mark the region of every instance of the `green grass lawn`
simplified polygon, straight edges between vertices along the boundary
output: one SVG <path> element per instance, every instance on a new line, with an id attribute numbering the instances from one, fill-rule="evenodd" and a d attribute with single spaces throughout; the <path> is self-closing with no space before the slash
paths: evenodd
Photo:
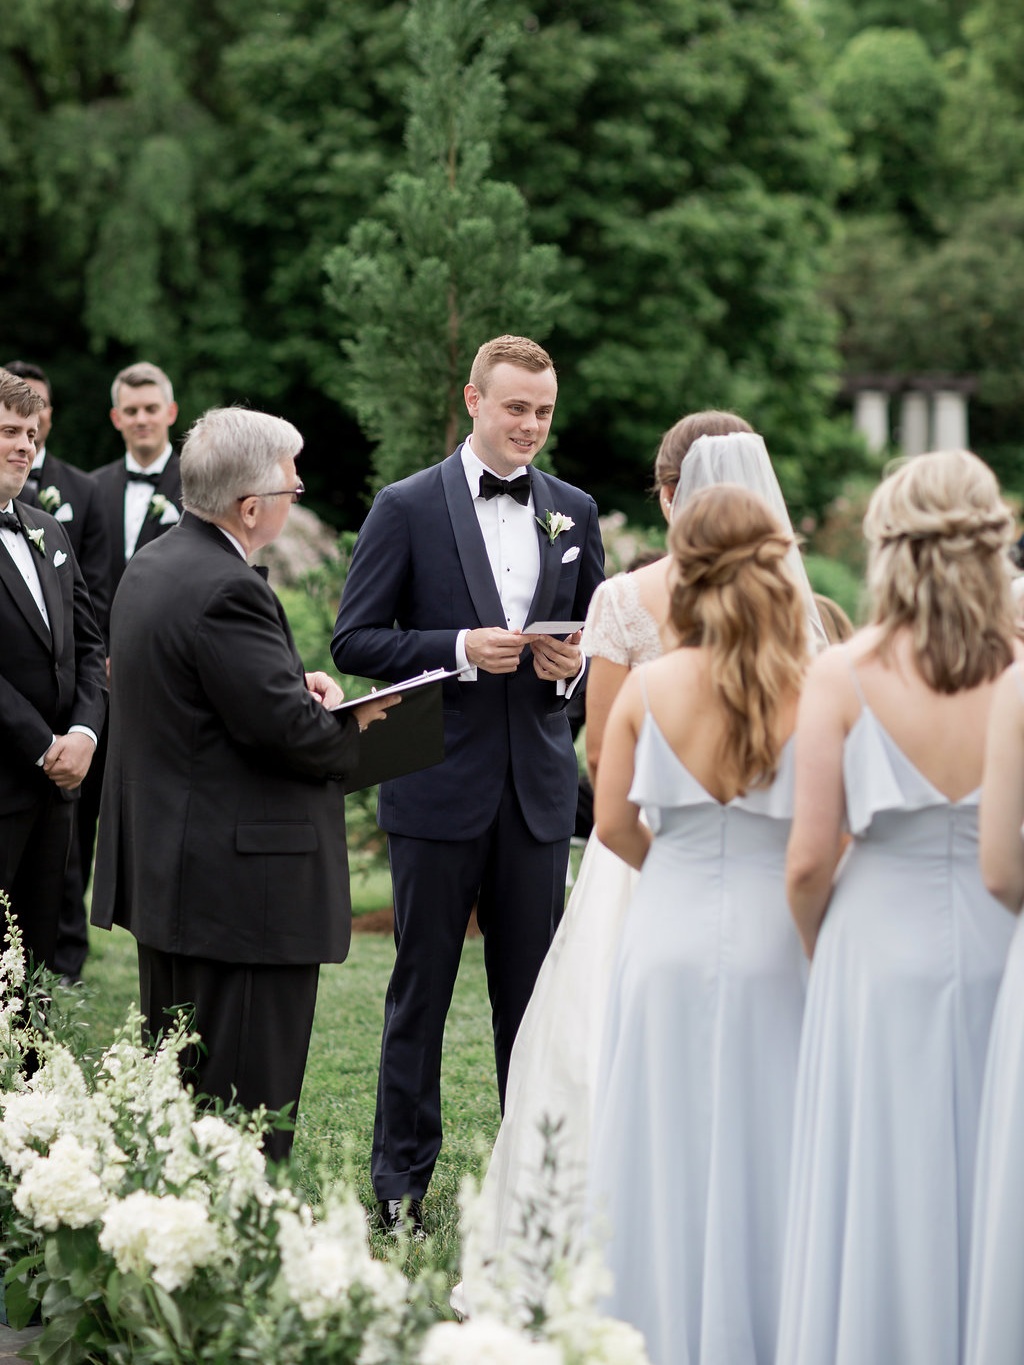
<path id="1" fill-rule="evenodd" d="M 368 1209 L 374 1206 L 369 1164 L 384 996 L 395 952 L 391 935 L 356 933 L 348 961 L 322 968 L 318 1004 L 304 1086 L 292 1163 L 294 1180 L 312 1200 L 333 1180 L 346 1176 Z M 482 939 L 467 940 L 446 1032 L 441 1086 L 445 1140 L 425 1206 L 427 1230 L 436 1235 L 442 1255 L 455 1258 L 459 1186 L 464 1174 L 483 1170 L 499 1121 Z M 125 932 L 92 930 L 90 955 L 83 975 L 87 989 L 86 1013 L 97 1047 L 108 1041 L 138 996 L 134 940 Z M 386 871 L 377 871 L 363 885 L 354 880 L 353 891 L 359 910 L 378 908 L 389 901 L 390 887 Z"/>

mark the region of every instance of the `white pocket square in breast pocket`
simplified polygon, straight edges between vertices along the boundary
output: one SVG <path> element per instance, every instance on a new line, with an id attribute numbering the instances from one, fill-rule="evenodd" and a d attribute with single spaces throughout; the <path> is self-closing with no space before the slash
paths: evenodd
<path id="1" fill-rule="evenodd" d="M 53 563 L 55 568 L 58 568 L 66 562 L 67 556 L 62 550 L 57 550 L 54 556 Z"/>
<path id="2" fill-rule="evenodd" d="M 58 522 L 67 523 L 73 520 L 74 513 L 71 504 L 64 502 L 53 515 Z"/>
<path id="3" fill-rule="evenodd" d="M 565 564 L 570 563 L 576 559 L 580 553 L 580 547 L 577 545 L 566 550 L 562 557 L 561 563 Z"/>

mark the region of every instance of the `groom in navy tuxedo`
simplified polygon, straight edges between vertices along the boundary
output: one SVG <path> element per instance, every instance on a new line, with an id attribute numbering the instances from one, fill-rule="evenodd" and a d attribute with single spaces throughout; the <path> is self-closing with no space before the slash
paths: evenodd
<path id="1" fill-rule="evenodd" d="M 548 352 L 525 338 L 504 336 L 479 348 L 464 393 L 473 433 L 444 461 L 380 491 L 358 537 L 338 616 L 331 652 L 340 670 L 393 682 L 434 667 L 460 670 L 444 684 L 445 759 L 440 765 L 381 784 L 378 822 L 387 833 L 394 894 L 396 959 L 386 998 L 371 1171 L 384 1225 L 393 1229 L 407 1224 L 420 1231 L 422 1200 L 441 1146 L 440 1070 L 443 1034 L 469 917 L 475 902 L 483 934 L 499 1092 L 503 1103 L 511 1046 L 561 911 L 577 794 L 577 766 L 565 707 L 585 667 L 578 634 L 523 634 L 530 622 L 582 620 L 604 570 L 596 504 L 589 495 L 531 467 L 549 433 L 558 387 Z"/>

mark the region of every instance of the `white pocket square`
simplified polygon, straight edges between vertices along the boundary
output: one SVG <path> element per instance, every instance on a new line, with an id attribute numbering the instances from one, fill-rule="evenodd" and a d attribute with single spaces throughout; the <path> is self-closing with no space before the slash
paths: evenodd
<path id="1" fill-rule="evenodd" d="M 73 520 L 74 513 L 71 504 L 64 502 L 53 515 L 58 522 L 66 523 Z"/>
<path id="2" fill-rule="evenodd" d="M 571 547 L 564 552 L 561 562 L 564 564 L 574 561 L 580 554 L 580 547 L 577 545 Z"/>
<path id="3" fill-rule="evenodd" d="M 59 550 L 54 555 L 53 563 L 55 568 L 59 568 L 67 560 L 67 556 L 63 551 Z"/>

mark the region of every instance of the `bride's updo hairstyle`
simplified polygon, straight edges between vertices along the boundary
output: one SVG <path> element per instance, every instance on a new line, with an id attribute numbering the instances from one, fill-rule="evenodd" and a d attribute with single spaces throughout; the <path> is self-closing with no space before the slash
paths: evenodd
<path id="1" fill-rule="evenodd" d="M 774 735 L 774 719 L 780 704 L 799 690 L 807 662 L 806 613 L 801 592 L 786 561 L 793 542 L 762 498 L 737 484 L 719 484 L 694 493 L 673 519 L 668 540 L 673 566 L 670 578 L 670 619 L 681 640 L 709 649 L 712 683 L 727 715 L 722 759 L 741 787 L 768 785 L 776 775 L 781 751 Z"/>
<path id="2" fill-rule="evenodd" d="M 1015 529 L 1012 514 L 1001 498 L 996 478 L 982 460 L 968 451 L 947 451 L 911 457 L 877 488 L 869 504 L 863 527 L 869 546 L 868 578 L 873 622 L 881 628 L 880 652 L 887 655 L 897 631 L 909 629 L 918 666 L 927 684 L 940 693 L 954 693 L 996 678 L 1011 662 L 1015 628 L 1008 553 Z"/>
<path id="3" fill-rule="evenodd" d="M 733 413 L 716 410 L 708 410 L 690 414 L 677 421 L 662 437 L 655 460 L 654 473 L 655 492 L 667 486 L 673 488 L 678 483 L 681 464 L 692 444 L 701 437 L 725 435 L 738 432 L 752 433 L 753 429 L 743 418 Z"/>

